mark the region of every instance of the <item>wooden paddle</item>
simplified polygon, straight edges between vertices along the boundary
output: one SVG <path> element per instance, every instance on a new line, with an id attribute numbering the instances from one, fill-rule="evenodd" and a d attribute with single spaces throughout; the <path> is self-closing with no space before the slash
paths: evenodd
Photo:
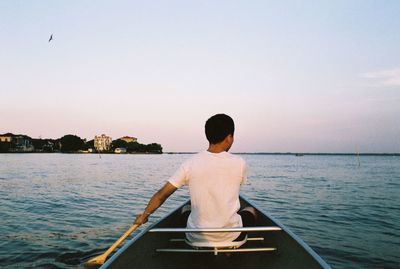
<path id="1" fill-rule="evenodd" d="M 89 260 L 85 263 L 85 265 L 92 266 L 99 266 L 103 264 L 109 255 L 110 254 L 129 236 L 132 232 L 136 230 L 136 228 L 140 225 L 134 224 L 108 249 L 101 255 L 95 257 Z"/>

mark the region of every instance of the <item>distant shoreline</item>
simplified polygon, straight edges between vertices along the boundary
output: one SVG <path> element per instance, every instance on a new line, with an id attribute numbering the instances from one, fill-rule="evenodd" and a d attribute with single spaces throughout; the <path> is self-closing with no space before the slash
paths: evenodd
<path id="1" fill-rule="evenodd" d="M 288 152 L 284 153 L 276 152 L 233 152 L 234 154 L 241 155 L 272 155 L 293 156 L 297 157 L 312 156 L 390 156 L 400 156 L 400 153 L 358 153 L 360 154 L 354 153 L 294 153 Z M 198 152 L 174 152 L 152 153 L 141 152 L 127 153 L 122 153 L 102 152 L 98 153 L 78 152 L 40 152 L 36 151 L 34 152 L 0 152 L 0 154 L 74 154 L 99 155 L 97 154 L 104 155 L 163 155 L 161 154 L 168 155 L 180 155 L 191 154 L 195 154 Z"/>
<path id="2" fill-rule="evenodd" d="M 123 153 L 103 152 L 96 152 L 92 153 L 86 152 L 47 152 L 33 151 L 31 152 L 0 152 L 0 154 L 74 154 L 93 155 L 138 155 L 162 155 L 163 153 L 142 152 Z"/>
<path id="3" fill-rule="evenodd" d="M 292 155 L 297 157 L 308 156 L 400 156 L 400 153 L 347 153 L 303 153 L 287 152 L 283 153 L 279 152 L 233 152 L 234 154 L 243 155 Z M 196 152 L 165 152 L 162 154 L 196 154 Z"/>

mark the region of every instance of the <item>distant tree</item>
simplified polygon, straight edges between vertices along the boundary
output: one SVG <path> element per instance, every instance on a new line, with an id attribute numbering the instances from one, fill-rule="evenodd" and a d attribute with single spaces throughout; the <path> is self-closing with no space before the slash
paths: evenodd
<path id="1" fill-rule="evenodd" d="M 140 144 L 137 142 L 129 142 L 131 143 L 127 143 L 127 151 L 130 152 L 140 152 L 140 150 L 141 144 Z"/>
<path id="2" fill-rule="evenodd" d="M 112 141 L 112 149 L 115 150 L 117 148 L 128 148 L 128 143 L 126 141 L 119 139 Z"/>
<path id="3" fill-rule="evenodd" d="M 131 142 L 126 144 L 127 151 L 131 153 L 133 152 L 134 153 L 162 153 L 162 146 L 159 144 L 155 143 L 144 145 L 146 144 L 141 144 L 137 142 Z"/>
<path id="4" fill-rule="evenodd" d="M 59 140 L 61 144 L 61 152 L 75 152 L 77 151 L 86 149 L 87 146 L 86 145 L 83 139 L 75 135 L 66 135 L 59 139 Z"/>
<path id="5" fill-rule="evenodd" d="M 51 152 L 56 151 L 54 150 L 59 150 L 58 141 L 53 139 L 32 139 L 32 144 L 34 147 L 36 151 Z"/>
<path id="6" fill-rule="evenodd" d="M 53 150 L 56 151 L 60 151 L 61 149 L 61 144 L 59 139 L 53 140 L 55 139 L 50 139 L 50 141 L 54 144 L 53 146 Z"/>
<path id="7" fill-rule="evenodd" d="M 86 144 L 87 148 L 91 148 L 94 149 L 94 140 L 93 139 L 86 142 Z"/>
<path id="8" fill-rule="evenodd" d="M 11 143 L 9 142 L 0 142 L 0 151 L 1 153 L 5 153 L 8 152 L 11 147 Z"/>
<path id="9" fill-rule="evenodd" d="M 146 152 L 153 153 L 162 153 L 162 146 L 159 144 L 155 143 L 151 143 L 151 144 L 146 145 Z"/>
<path id="10" fill-rule="evenodd" d="M 52 139 L 45 139 L 46 143 L 43 145 L 42 150 L 44 152 L 53 152 L 57 149 L 57 145 L 58 145 L 57 141 L 56 141 Z"/>
<path id="11" fill-rule="evenodd" d="M 44 145 L 47 143 L 46 140 L 40 139 L 32 139 L 32 145 L 34 146 L 35 150 L 42 150 Z"/>

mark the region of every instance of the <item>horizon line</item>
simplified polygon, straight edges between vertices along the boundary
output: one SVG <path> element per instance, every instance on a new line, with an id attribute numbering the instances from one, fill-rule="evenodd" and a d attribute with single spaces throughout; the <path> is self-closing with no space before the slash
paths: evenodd
<path id="1" fill-rule="evenodd" d="M 361 153 L 351 153 L 341 152 L 337 153 L 331 152 L 232 152 L 233 154 L 246 155 L 294 155 L 299 157 L 309 155 L 307 156 L 316 155 L 338 155 L 359 156 L 400 156 L 400 153 L 395 153 L 391 152 L 385 153 L 367 153 L 369 152 Z M 166 151 L 168 152 L 163 152 L 163 154 L 195 154 L 199 152 L 190 151 L 186 152 L 187 151 Z"/>

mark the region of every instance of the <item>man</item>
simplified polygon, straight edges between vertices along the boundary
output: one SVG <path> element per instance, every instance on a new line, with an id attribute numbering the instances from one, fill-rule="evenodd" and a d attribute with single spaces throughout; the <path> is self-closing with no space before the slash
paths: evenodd
<path id="1" fill-rule="evenodd" d="M 249 225 L 245 223 L 245 226 L 250 226 L 255 219 L 255 212 L 253 208 L 246 208 L 246 210 L 238 213 L 240 208 L 239 195 L 240 185 L 246 182 L 246 164 L 243 159 L 228 152 L 234 141 L 234 122 L 230 116 L 223 114 L 217 114 L 208 119 L 205 126 L 205 132 L 209 145 L 208 150 L 195 155 L 183 163 L 177 171 L 159 191 L 152 197 L 143 213 L 136 218 L 135 224 L 143 224 L 154 211 L 163 204 L 166 199 L 180 187 L 184 185 L 188 185 L 191 203 L 191 211 L 187 221 L 187 228 L 223 228 L 242 227 L 243 223 L 242 218 L 248 220 Z M 238 231 L 234 233 L 197 233 L 187 234 L 188 240 L 199 242 L 231 242 L 238 238 L 240 234 Z"/>

